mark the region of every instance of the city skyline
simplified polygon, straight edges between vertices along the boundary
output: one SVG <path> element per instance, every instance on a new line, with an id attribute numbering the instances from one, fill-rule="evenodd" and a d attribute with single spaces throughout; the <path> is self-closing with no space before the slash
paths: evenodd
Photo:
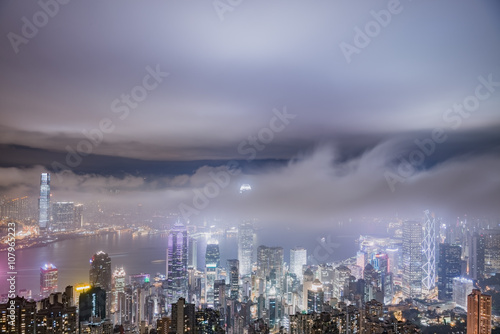
<path id="1" fill-rule="evenodd" d="M 339 1 L 235 0 L 138 2 L 134 1 L 5 0 L 0 3 L 0 170 L 0 320 L 0 332 L 20 334 L 396 334 L 500 334 L 500 16 L 500 3 L 493 0 L 444 0 L 437 2 L 402 0 Z"/>
<path id="2" fill-rule="evenodd" d="M 112 256 L 101 250 L 91 257 L 88 281 L 81 276 L 61 285 L 58 275 L 67 275 L 67 264 L 58 271 L 52 263 L 40 268 L 40 296 L 30 286 L 23 285 L 16 303 L 23 304 L 29 309 L 33 299 L 44 306 L 35 314 L 44 317 L 63 307 L 63 326 L 99 326 L 105 329 L 123 325 L 134 334 L 134 329 L 143 326 L 152 330 L 163 326 L 158 320 L 177 318 L 180 302 L 189 317 L 197 315 L 186 325 L 199 327 L 227 314 L 214 323 L 235 330 L 254 321 L 274 332 L 281 328 L 295 333 L 294 328 L 301 322 L 299 314 L 313 322 L 316 313 L 330 316 L 344 331 L 348 331 L 337 317 L 345 313 L 352 317 L 348 324 L 353 330 L 384 327 L 396 319 L 391 311 L 391 316 L 383 315 L 382 310 L 408 307 L 408 303 L 424 303 L 429 307 L 454 307 L 451 312 L 458 312 L 458 320 L 471 322 L 477 312 L 481 313 L 481 325 L 488 334 L 499 325 L 492 318 L 492 310 L 498 311 L 500 306 L 491 303 L 477 311 L 470 311 L 473 289 L 494 278 L 500 267 L 493 259 L 500 246 L 500 235 L 498 228 L 490 229 L 488 221 L 466 218 L 448 226 L 436 215 L 425 209 L 418 222 L 394 218 L 379 224 L 379 236 L 359 235 L 357 240 L 358 252 L 352 250 L 349 258 L 338 259 L 318 257 L 317 249 L 324 249 L 327 240 L 318 239 L 314 252 L 298 246 L 283 248 L 279 241 L 268 244 L 262 237 L 262 228 L 257 221 L 247 221 L 236 227 L 219 222 L 214 225 L 182 224 L 180 218 L 174 216 L 161 230 L 147 225 L 153 223 L 146 217 L 138 224 L 125 221 L 120 225 L 99 228 L 108 233 L 102 236 L 93 234 L 104 242 L 110 235 L 112 242 L 97 243 L 104 249 L 119 242 L 121 238 L 142 238 L 148 246 L 155 237 L 160 243 L 156 248 L 167 251 L 161 262 L 133 246 L 126 257 L 138 252 L 148 262 L 166 265 L 164 273 L 151 271 L 145 263 L 139 263 L 140 273 L 136 269 L 129 272 L 131 261 L 121 258 L 126 254 L 113 252 Z M 98 231 L 82 215 L 83 226 L 74 225 L 73 205 L 71 210 L 62 210 L 62 215 L 72 219 L 68 229 L 50 228 L 39 235 L 49 240 L 65 234 Z M 252 272 L 244 274 L 239 271 L 240 262 L 232 257 L 242 251 L 237 245 L 244 245 L 243 261 L 248 256 Z M 428 321 L 436 322 L 427 317 L 419 325 L 415 321 L 397 323 L 412 331 L 429 326 Z M 198 245 L 205 259 L 204 263 L 188 265 L 188 259 L 194 259 L 192 252 L 198 253 Z M 474 248 L 485 249 L 471 258 L 463 257 L 462 249 Z M 223 259 L 219 246 L 226 250 L 233 238 L 232 254 L 225 254 L 227 264 Z M 428 260 L 428 249 L 439 250 L 435 260 Z M 429 282 L 432 272 L 436 273 L 433 281 L 436 287 L 425 287 Z M 251 319 L 245 319 L 246 307 L 252 313 Z M 72 202 L 56 202 L 55 206 L 66 206 Z M 51 222 L 61 215 L 58 207 Z M 80 235 L 83 245 L 88 236 Z M 285 255 L 289 250 L 291 256 L 285 260 Z M 5 304 L 0 304 L 0 314 Z M 237 318 L 229 316 L 234 311 Z"/>

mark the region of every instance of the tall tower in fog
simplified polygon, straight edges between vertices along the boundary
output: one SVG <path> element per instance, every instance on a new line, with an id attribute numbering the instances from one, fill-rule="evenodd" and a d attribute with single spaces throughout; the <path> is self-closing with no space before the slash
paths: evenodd
<path id="1" fill-rule="evenodd" d="M 486 238 L 482 233 L 481 235 L 476 232 L 471 236 L 469 236 L 469 252 L 468 256 L 469 266 L 468 264 L 469 272 L 469 277 L 473 280 L 481 279 L 484 275 L 485 263 L 485 244 Z"/>
<path id="2" fill-rule="evenodd" d="M 303 266 L 307 264 L 307 251 L 305 248 L 299 247 L 295 247 L 297 248 L 292 248 L 290 251 L 290 272 L 295 274 L 296 276 L 299 280 L 301 283 L 303 280 Z"/>
<path id="3" fill-rule="evenodd" d="M 39 227 L 41 231 L 45 230 L 49 227 L 50 217 L 50 173 L 42 173 L 40 181 L 40 194 L 38 202 L 39 206 L 39 217 L 38 221 L 39 223 Z"/>
<path id="4" fill-rule="evenodd" d="M 239 261 L 236 259 L 230 259 L 228 260 L 227 261 L 227 272 L 229 276 L 230 292 L 230 298 L 236 300 L 238 300 L 239 296 Z"/>
<path id="5" fill-rule="evenodd" d="M 187 273 L 188 261 L 188 236 L 186 227 L 178 220 L 169 232 L 167 241 L 166 268 L 168 304 L 176 303 L 179 298 L 187 298 L 188 288 L 188 277 Z"/>
<path id="6" fill-rule="evenodd" d="M 214 286 L 215 282 L 218 278 L 218 274 L 220 267 L 220 255 L 219 246 L 216 241 L 209 241 L 206 248 L 205 264 L 205 299 L 207 304 L 209 308 L 214 308 Z"/>
<path id="7" fill-rule="evenodd" d="M 125 291 L 125 281 L 126 275 L 123 267 L 121 268 L 116 268 L 113 273 L 112 278 L 113 282 L 112 283 L 112 294 L 111 313 L 115 314 L 115 323 L 121 323 L 124 315 L 124 311 L 125 297 L 124 293 Z"/>
<path id="8" fill-rule="evenodd" d="M 254 242 L 254 231 L 252 221 L 241 223 L 238 230 L 238 258 L 240 266 L 240 275 L 243 277 L 251 274 L 252 270 L 252 265 Z"/>
<path id="9" fill-rule="evenodd" d="M 74 206 L 74 227 L 75 229 L 79 229 L 83 227 L 83 212 L 84 208 L 83 204 L 77 204 L 75 205 Z"/>
<path id="10" fill-rule="evenodd" d="M 257 276 L 261 279 L 270 281 L 271 286 L 273 286 L 277 289 L 277 293 L 281 292 L 282 279 L 283 275 L 284 259 L 284 252 L 282 247 L 269 247 L 262 245 L 257 248 Z"/>
<path id="11" fill-rule="evenodd" d="M 188 268 L 198 269 L 197 268 L 197 244 L 198 240 L 196 238 L 190 237 L 189 236 L 188 243 Z"/>
<path id="12" fill-rule="evenodd" d="M 436 284 L 436 229 L 435 225 L 436 225 L 434 216 L 427 210 L 423 213 L 425 214 L 423 228 L 423 233 L 424 233 L 422 242 L 423 264 L 423 271 L 422 284 L 423 292 L 425 295 L 431 292 L 435 288 Z"/>
<path id="13" fill-rule="evenodd" d="M 461 276 L 461 257 L 462 249 L 460 245 L 441 244 L 439 250 L 438 282 L 438 299 L 445 301 L 452 300 L 453 296 L 453 279 Z"/>
<path id="14" fill-rule="evenodd" d="M 405 221 L 403 224 L 403 235 L 402 256 L 403 282 L 402 280 L 403 290 L 403 294 L 405 298 L 419 298 L 422 294 L 422 278 L 423 274 L 422 257 L 423 256 L 422 251 L 423 227 L 421 222 L 411 221 Z"/>

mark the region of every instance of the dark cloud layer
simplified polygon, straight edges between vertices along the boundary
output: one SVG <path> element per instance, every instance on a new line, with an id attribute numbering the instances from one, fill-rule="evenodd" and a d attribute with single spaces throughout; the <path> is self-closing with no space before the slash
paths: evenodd
<path id="1" fill-rule="evenodd" d="M 232 222 L 245 217 L 258 218 L 265 221 L 293 223 L 313 222 L 324 223 L 332 219 L 358 218 L 365 215 L 384 216 L 398 213 L 418 216 L 424 208 L 429 208 L 445 216 L 461 215 L 465 214 L 485 216 L 500 215 L 500 210 L 497 204 L 500 197 L 500 156 L 488 154 L 453 158 L 428 169 L 417 171 L 404 178 L 404 182 L 397 183 L 393 192 L 384 174 L 395 170 L 387 159 L 394 153 L 393 143 L 386 142 L 354 159 L 340 162 L 335 149 L 330 146 L 322 146 L 308 153 L 302 154 L 285 165 L 264 169 L 252 174 L 240 173 L 233 175 L 233 171 L 226 165 L 215 167 L 203 166 L 194 173 L 149 179 L 138 176 L 115 177 L 86 174 L 78 175 L 67 173 L 52 176 L 52 185 L 54 200 L 68 199 L 85 201 L 100 200 L 132 206 L 142 203 L 147 207 L 175 212 L 180 210 L 190 221 L 212 216 L 223 217 Z M 2 168 L 1 188 L 10 188 L 21 194 L 35 194 L 41 166 L 27 169 Z M 251 183 L 252 191 L 240 194 L 238 190 L 242 183 Z"/>

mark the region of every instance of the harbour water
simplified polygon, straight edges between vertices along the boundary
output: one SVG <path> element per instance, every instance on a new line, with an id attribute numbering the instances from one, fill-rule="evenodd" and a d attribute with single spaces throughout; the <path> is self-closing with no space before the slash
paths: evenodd
<path id="1" fill-rule="evenodd" d="M 17 292 L 21 289 L 31 289 L 34 297 L 39 293 L 40 277 L 40 267 L 47 263 L 53 263 L 58 269 L 58 290 L 62 291 L 65 286 L 88 282 L 89 276 L 89 259 L 98 251 L 104 251 L 110 255 L 112 262 L 112 268 L 123 266 L 127 274 L 149 273 L 153 276 L 157 273 L 165 274 L 166 268 L 166 251 L 167 237 L 166 233 L 161 233 L 135 236 L 129 232 L 121 233 L 59 241 L 46 246 L 26 249 L 16 251 L 16 267 L 17 271 L 16 282 Z M 322 250 L 321 254 L 328 254 L 328 261 L 338 261 L 355 255 L 357 246 L 354 241 L 360 235 L 352 234 L 346 235 L 313 232 L 308 233 L 289 230 L 273 231 L 264 228 L 257 233 L 257 245 L 283 246 L 285 254 L 285 261 L 288 261 L 289 249 L 296 246 L 306 247 L 308 253 L 312 255 L 315 249 L 321 246 L 320 238 L 328 238 L 328 242 L 334 240 L 336 246 L 330 254 Z M 225 266 L 227 259 L 237 258 L 237 237 L 224 238 L 219 241 L 221 256 L 221 265 Z M 0 278 L 0 294 L 6 294 L 8 290 L 7 281 L 7 252 L 0 252 L 0 257 L 4 257 L 0 262 L 1 269 Z M 198 265 L 201 269 L 204 265 L 204 256 L 206 245 L 206 239 L 202 238 L 198 242 Z"/>

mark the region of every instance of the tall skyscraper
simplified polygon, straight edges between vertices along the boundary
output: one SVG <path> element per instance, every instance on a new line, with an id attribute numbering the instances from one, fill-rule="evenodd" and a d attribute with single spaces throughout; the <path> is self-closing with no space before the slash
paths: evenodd
<path id="1" fill-rule="evenodd" d="M 467 334 L 491 334 L 491 322 L 492 300 L 491 296 L 482 294 L 480 290 L 474 289 L 467 299 Z"/>
<path id="2" fill-rule="evenodd" d="M 438 298 L 445 301 L 452 300 L 453 296 L 453 278 L 461 276 L 461 257 L 462 249 L 459 245 L 441 244 L 439 250 L 438 282 Z"/>
<path id="3" fill-rule="evenodd" d="M 198 269 L 197 268 L 197 239 L 195 238 L 189 237 L 188 248 L 188 268 Z"/>
<path id="4" fill-rule="evenodd" d="M 321 313 L 323 309 L 324 297 L 323 286 L 321 282 L 317 279 L 312 282 L 311 288 L 307 292 L 307 312 L 310 313 L 314 312 Z"/>
<path id="5" fill-rule="evenodd" d="M 230 259 L 228 260 L 227 261 L 227 268 L 229 277 L 230 291 L 230 298 L 236 300 L 238 300 L 239 294 L 239 261 L 236 259 Z"/>
<path id="6" fill-rule="evenodd" d="M 358 251 L 356 257 L 356 265 L 360 267 L 361 269 L 362 272 L 368 263 L 368 254 L 364 251 Z M 363 275 L 363 273 L 360 274 Z"/>
<path id="7" fill-rule="evenodd" d="M 39 217 L 38 221 L 40 230 L 42 231 L 46 230 L 49 226 L 50 222 L 50 173 L 42 173 L 40 181 L 40 194 L 38 202 L 39 206 Z"/>
<path id="8" fill-rule="evenodd" d="M 339 302 L 343 300 L 343 299 L 348 293 L 351 271 L 349 268 L 344 265 L 335 268 L 333 274 L 333 286 L 332 297 L 337 298 Z"/>
<path id="9" fill-rule="evenodd" d="M 113 297 L 111 307 L 111 313 L 118 313 L 117 319 L 120 324 L 123 311 L 124 303 L 125 279 L 126 275 L 123 267 L 121 268 L 116 268 L 113 273 L 112 278 L 112 293 Z"/>
<path id="10" fill-rule="evenodd" d="M 188 236 L 186 227 L 178 220 L 169 232 L 167 242 L 166 262 L 167 264 L 166 272 L 167 284 L 167 292 L 168 302 L 171 304 L 175 303 L 180 298 L 187 298 L 188 288 L 188 273 L 187 269 L 188 255 Z"/>
<path id="11" fill-rule="evenodd" d="M 74 207 L 74 227 L 75 229 L 79 229 L 83 227 L 83 212 L 84 208 L 83 204 L 76 204 Z"/>
<path id="12" fill-rule="evenodd" d="M 226 304 L 226 287 L 225 280 L 216 280 L 214 284 L 214 309 L 217 310 L 224 309 Z"/>
<path id="13" fill-rule="evenodd" d="M 423 274 L 422 261 L 422 249 L 423 227 L 421 222 L 411 221 L 404 221 L 403 226 L 402 261 L 403 276 L 402 278 L 403 292 L 404 298 L 418 298 L 422 296 L 422 278 Z"/>
<path id="14" fill-rule="evenodd" d="M 283 247 L 268 247 L 262 245 L 258 247 L 257 254 L 257 276 L 261 279 L 270 281 L 271 286 L 274 286 L 277 290 L 278 295 L 281 291 L 281 285 L 283 274 L 284 256 Z"/>
<path id="15" fill-rule="evenodd" d="M 51 226 L 51 230 L 56 231 L 64 231 L 73 229 L 75 226 L 75 207 L 73 202 L 55 202 L 52 207 L 52 214 L 53 220 Z"/>
<path id="16" fill-rule="evenodd" d="M 295 247 L 297 248 L 292 248 L 290 251 L 290 272 L 295 274 L 298 280 L 301 282 L 303 281 L 303 266 L 307 264 L 307 251 L 305 248 L 299 247 Z"/>
<path id="17" fill-rule="evenodd" d="M 379 253 L 378 255 L 377 253 L 373 259 L 372 264 L 376 270 L 380 272 L 383 275 L 388 273 L 389 271 L 389 259 L 388 254 L 384 253 Z"/>
<path id="18" fill-rule="evenodd" d="M 251 274 L 252 270 L 253 255 L 254 243 L 254 231 L 252 221 L 241 223 L 238 230 L 238 258 L 240 265 L 240 275 L 243 277 Z"/>
<path id="19" fill-rule="evenodd" d="M 473 287 L 473 281 L 465 278 L 459 277 L 455 277 L 453 280 L 453 302 L 455 302 L 456 306 L 461 308 L 467 311 L 467 301 L 468 295 L 472 293 Z"/>
<path id="20" fill-rule="evenodd" d="M 106 292 L 110 292 L 112 287 L 112 279 L 111 260 L 107 253 L 102 252 L 104 251 L 100 251 L 93 255 L 90 261 L 89 280 L 91 287 L 100 287 L 106 291 Z"/>
<path id="21" fill-rule="evenodd" d="M 397 248 L 388 248 L 387 247 L 386 252 L 388 256 L 388 271 L 392 273 L 397 274 L 399 270 L 399 260 L 398 262 L 399 254 L 399 249 Z"/>
<path id="22" fill-rule="evenodd" d="M 485 265 L 485 236 L 481 234 L 475 233 L 469 236 L 469 252 L 468 256 L 469 266 L 469 276 L 472 280 L 476 280 L 484 277 Z"/>
<path id="23" fill-rule="evenodd" d="M 205 299 L 208 307 L 213 309 L 214 305 L 214 284 L 218 277 L 219 272 L 220 268 L 220 252 L 218 243 L 215 241 L 209 241 L 206 248 L 205 265 Z"/>
<path id="24" fill-rule="evenodd" d="M 55 293 L 57 291 L 58 277 L 58 269 L 54 265 L 50 264 L 46 264 L 40 268 L 40 293 L 43 299 L 44 298 L 48 297 L 51 293 Z"/>
<path id="25" fill-rule="evenodd" d="M 484 259 L 485 275 L 490 276 L 500 272 L 500 231 L 496 230 L 486 230 L 483 234 L 485 238 L 485 261 Z"/>
<path id="26" fill-rule="evenodd" d="M 428 294 L 435 288 L 436 284 L 436 224 L 434 214 L 431 214 L 427 209 L 424 213 L 423 235 L 422 246 L 423 275 L 422 280 L 422 287 L 424 295 Z"/>

